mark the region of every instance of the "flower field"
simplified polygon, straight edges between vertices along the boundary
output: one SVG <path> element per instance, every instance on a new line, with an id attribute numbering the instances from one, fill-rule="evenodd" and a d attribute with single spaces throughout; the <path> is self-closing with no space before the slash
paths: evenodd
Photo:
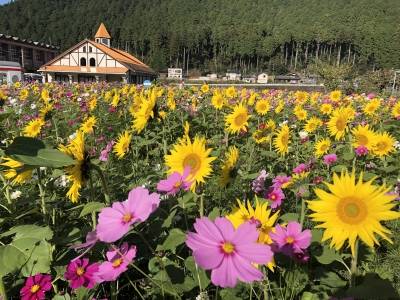
<path id="1" fill-rule="evenodd" d="M 136 85 L 99 84 L 18 84 L 0 87 L 1 156 L 0 167 L 1 190 L 0 205 L 0 299 L 242 299 L 399 299 L 400 283 L 400 99 L 372 94 L 346 95 L 339 90 L 327 93 L 229 88 L 156 86 L 145 88 Z"/>

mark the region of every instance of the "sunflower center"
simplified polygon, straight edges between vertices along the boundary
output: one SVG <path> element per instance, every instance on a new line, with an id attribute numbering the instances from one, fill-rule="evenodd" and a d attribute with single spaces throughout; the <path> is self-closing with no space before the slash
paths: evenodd
<path id="1" fill-rule="evenodd" d="M 377 143 L 376 146 L 376 147 L 378 151 L 382 151 L 386 149 L 387 147 L 387 146 L 386 142 L 381 141 Z"/>
<path id="2" fill-rule="evenodd" d="M 345 129 L 346 125 L 346 123 L 344 119 L 340 118 L 338 119 L 337 119 L 336 123 L 336 127 L 338 131 L 343 131 Z"/>
<path id="3" fill-rule="evenodd" d="M 357 140 L 359 145 L 363 145 L 364 146 L 368 144 L 368 139 L 365 135 L 361 134 L 357 136 Z"/>
<path id="4" fill-rule="evenodd" d="M 285 243 L 292 244 L 294 242 L 294 238 L 292 236 L 288 236 L 289 237 L 286 237 L 285 241 L 287 242 Z"/>
<path id="5" fill-rule="evenodd" d="M 365 220 L 367 213 L 367 208 L 364 202 L 360 199 L 356 197 L 352 196 L 350 197 L 346 197 L 341 199 L 338 204 L 337 209 L 337 213 L 340 219 L 344 222 L 348 224 L 358 224 Z"/>
<path id="6" fill-rule="evenodd" d="M 326 152 L 324 151 L 328 150 L 328 145 L 327 144 L 323 144 L 320 146 L 320 150 Z"/>
<path id="7" fill-rule="evenodd" d="M 133 215 L 130 213 L 126 213 L 125 215 L 124 213 L 122 220 L 124 223 L 128 223 L 129 222 L 133 219 Z"/>
<path id="8" fill-rule="evenodd" d="M 234 252 L 235 248 L 233 244 L 229 242 L 224 242 L 221 246 L 222 251 L 226 254 L 232 254 Z"/>
<path id="9" fill-rule="evenodd" d="M 288 144 L 289 136 L 287 134 L 283 134 L 281 137 L 281 142 L 283 145 L 287 145 Z"/>
<path id="10" fill-rule="evenodd" d="M 247 120 L 247 113 L 241 113 L 237 115 L 234 119 L 234 124 L 239 127 L 243 126 L 244 124 Z"/>
<path id="11" fill-rule="evenodd" d="M 30 290 L 33 294 L 39 291 L 40 289 L 40 285 L 36 284 L 32 286 Z"/>
<path id="12" fill-rule="evenodd" d="M 85 272 L 84 268 L 80 267 L 79 266 L 76 270 L 76 274 L 79 276 L 82 276 Z"/>
<path id="13" fill-rule="evenodd" d="M 201 162 L 200 158 L 197 154 L 193 153 L 191 153 L 184 158 L 183 163 L 183 168 L 190 167 L 191 171 L 192 174 L 196 173 L 200 168 Z"/>
<path id="14" fill-rule="evenodd" d="M 122 258 L 117 258 L 119 259 L 114 260 L 112 264 L 113 269 L 114 268 L 117 268 L 118 267 L 122 264 L 123 260 Z"/>

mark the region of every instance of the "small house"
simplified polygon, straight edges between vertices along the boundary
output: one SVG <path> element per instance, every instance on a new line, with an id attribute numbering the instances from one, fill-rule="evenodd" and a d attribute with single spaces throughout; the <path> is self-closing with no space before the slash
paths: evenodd
<path id="1" fill-rule="evenodd" d="M 264 73 L 260 73 L 257 77 L 257 83 L 264 84 L 268 83 L 268 74 Z"/>

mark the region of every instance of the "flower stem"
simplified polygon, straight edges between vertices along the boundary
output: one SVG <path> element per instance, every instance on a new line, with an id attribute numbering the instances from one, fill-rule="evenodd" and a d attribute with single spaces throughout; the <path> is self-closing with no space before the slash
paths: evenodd
<path id="1" fill-rule="evenodd" d="M 103 172 L 100 167 L 97 166 L 92 164 L 91 167 L 95 170 L 96 170 L 98 174 L 101 181 L 102 186 L 105 199 L 106 202 L 109 206 L 110 202 L 110 199 L 109 192 L 106 180 Z"/>
<path id="2" fill-rule="evenodd" d="M 200 217 L 203 217 L 204 215 L 204 194 L 201 194 L 200 197 Z"/>
<path id="3" fill-rule="evenodd" d="M 351 286 L 355 286 L 355 281 L 358 269 L 357 268 L 358 253 L 359 247 L 359 243 L 357 238 L 356 240 L 354 249 L 354 253 L 352 257 L 351 266 L 350 271 L 351 269 Z"/>
<path id="4" fill-rule="evenodd" d="M 7 300 L 8 299 L 7 296 L 3 280 L 2 276 L 0 276 L 0 296 L 1 296 L 3 300 Z"/>
<path id="5" fill-rule="evenodd" d="M 45 192 L 43 188 L 41 177 L 41 172 L 40 168 L 37 169 L 38 177 L 38 182 L 39 194 L 41 201 L 41 206 L 43 215 L 46 215 L 46 207 L 45 196 Z"/>
<path id="6" fill-rule="evenodd" d="M 301 197 L 301 207 L 300 222 L 302 228 L 303 228 L 305 215 L 305 201 L 303 197 Z"/>

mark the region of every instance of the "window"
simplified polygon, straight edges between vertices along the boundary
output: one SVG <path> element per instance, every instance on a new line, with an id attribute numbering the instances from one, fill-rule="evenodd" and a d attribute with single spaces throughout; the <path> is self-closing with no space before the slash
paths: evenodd
<path id="1" fill-rule="evenodd" d="M 82 57 L 80 60 L 80 66 L 86 66 L 86 58 Z"/>
<path id="2" fill-rule="evenodd" d="M 32 60 L 33 58 L 33 49 L 31 48 L 26 48 L 24 49 L 25 57 L 28 60 Z"/>
<path id="3" fill-rule="evenodd" d="M 102 44 L 109 46 L 109 39 L 105 38 L 102 39 Z"/>
<path id="4" fill-rule="evenodd" d="M 10 48 L 10 52 L 11 56 L 10 59 L 11 61 L 20 62 L 21 54 L 21 47 L 17 46 L 12 46 L 11 44 Z"/>
<path id="5" fill-rule="evenodd" d="M 94 51 L 93 50 L 91 46 L 89 46 L 89 51 L 90 53 Z"/>
<path id="6" fill-rule="evenodd" d="M 8 45 L 4 43 L 0 43 L 0 59 L 3 60 L 8 60 Z M 1 80 L 0 82 L 1 84 Z"/>
<path id="7" fill-rule="evenodd" d="M 90 58 L 89 63 L 91 67 L 95 67 L 96 65 L 96 63 L 95 58 Z"/>
<path id="8" fill-rule="evenodd" d="M 36 51 L 36 61 L 40 62 L 44 62 L 44 52 L 42 51 Z"/>
<path id="9" fill-rule="evenodd" d="M 86 46 L 83 47 L 83 52 L 86 52 Z"/>

